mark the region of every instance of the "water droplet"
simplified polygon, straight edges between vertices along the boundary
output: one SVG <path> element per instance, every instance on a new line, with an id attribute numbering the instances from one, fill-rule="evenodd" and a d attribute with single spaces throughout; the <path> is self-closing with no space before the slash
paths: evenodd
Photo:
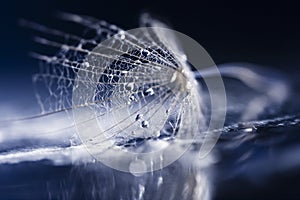
<path id="1" fill-rule="evenodd" d="M 246 128 L 242 131 L 245 132 L 252 132 L 253 130 L 253 128 L 249 127 L 250 128 Z"/>
<path id="2" fill-rule="evenodd" d="M 143 117 L 143 115 L 142 114 L 138 114 L 135 119 L 137 121 L 142 119 Z"/>
<path id="3" fill-rule="evenodd" d="M 112 80 L 114 76 L 111 74 L 109 74 L 108 77 L 110 80 L 111 81 Z"/>
<path id="4" fill-rule="evenodd" d="M 183 61 L 187 61 L 187 57 L 184 53 L 182 56 L 181 54 L 181 58 Z"/>
<path id="5" fill-rule="evenodd" d="M 142 53 L 142 55 L 146 57 L 147 56 L 151 53 L 147 50 L 145 49 L 143 49 L 141 53 Z"/>
<path id="6" fill-rule="evenodd" d="M 90 66 L 88 62 L 84 62 L 83 64 L 82 62 L 83 67 L 87 67 L 86 68 Z"/>
<path id="7" fill-rule="evenodd" d="M 143 63 L 139 60 L 136 60 L 134 64 L 137 65 L 141 65 Z"/>
<path id="8" fill-rule="evenodd" d="M 170 81 L 173 82 L 176 80 L 177 76 L 177 72 L 173 73 L 173 74 Z"/>
<path id="9" fill-rule="evenodd" d="M 128 71 L 121 71 L 120 75 L 122 76 L 126 76 L 124 75 L 128 74 Z"/>
<path id="10" fill-rule="evenodd" d="M 125 85 L 125 89 L 128 90 L 132 91 L 134 88 L 134 83 L 132 82 L 130 83 L 129 83 Z"/>
<path id="11" fill-rule="evenodd" d="M 154 94 L 154 90 L 151 88 L 149 88 L 145 90 L 144 93 L 145 96 L 149 96 Z"/>
<path id="12" fill-rule="evenodd" d="M 258 129 L 253 125 L 254 126 L 249 125 L 239 125 L 238 130 L 243 132 L 248 133 L 254 132 Z"/>
<path id="13" fill-rule="evenodd" d="M 160 130 L 158 130 L 155 135 L 155 136 L 157 139 L 160 135 Z"/>
<path id="14" fill-rule="evenodd" d="M 125 33 L 122 29 L 120 32 L 119 30 L 118 37 L 122 40 L 126 39 L 125 38 Z"/>
<path id="15" fill-rule="evenodd" d="M 137 100 L 134 94 L 132 94 L 129 98 L 130 101 L 137 101 Z"/>
<path id="16" fill-rule="evenodd" d="M 149 122 L 145 120 L 141 122 L 141 127 L 144 128 L 148 128 L 149 126 Z"/>

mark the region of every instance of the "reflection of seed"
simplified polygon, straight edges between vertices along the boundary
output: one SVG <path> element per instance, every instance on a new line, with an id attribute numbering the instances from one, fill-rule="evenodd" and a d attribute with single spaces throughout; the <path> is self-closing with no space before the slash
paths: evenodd
<path id="1" fill-rule="evenodd" d="M 137 121 L 143 118 L 143 115 L 141 114 L 139 114 L 137 115 L 135 120 Z"/>
<path id="2" fill-rule="evenodd" d="M 149 122 L 147 121 L 142 121 L 141 123 L 141 127 L 144 128 L 148 128 L 149 126 Z"/>

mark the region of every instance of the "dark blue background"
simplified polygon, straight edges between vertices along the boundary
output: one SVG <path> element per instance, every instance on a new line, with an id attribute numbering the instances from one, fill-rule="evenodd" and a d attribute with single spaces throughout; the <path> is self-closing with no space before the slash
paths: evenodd
<path id="1" fill-rule="evenodd" d="M 184 33 L 195 39 L 209 52 L 216 63 L 235 62 L 247 62 L 265 65 L 292 71 L 296 70 L 300 63 L 298 58 L 300 41 L 299 17 L 300 13 L 297 9 L 297 5 L 293 5 L 285 1 L 278 3 L 274 1 L 248 1 L 239 1 L 235 2 L 229 1 L 119 1 L 112 0 L 104 1 L 81 1 L 77 0 L 27 1 L 10 0 L 2 3 L 0 10 L 1 27 L 0 36 L 1 40 L 0 73 L 0 92 L 6 95 L 0 95 L 0 102 L 14 101 L 20 103 L 19 95 L 33 97 L 31 85 L 31 74 L 38 71 L 36 61 L 28 56 L 28 52 L 37 50 L 31 40 L 32 35 L 28 31 L 18 25 L 18 19 L 23 18 L 39 22 L 46 25 L 54 23 L 54 12 L 59 11 L 65 11 L 93 16 L 118 25 L 124 28 L 134 28 L 138 26 L 138 17 L 141 12 L 147 11 L 160 17 L 172 25 L 175 29 Z M 20 87 L 25 89 L 16 92 Z M 8 91 L 7 86 L 12 87 Z M 34 98 L 27 101 L 34 101 Z"/>
<path id="2" fill-rule="evenodd" d="M 58 0 L 48 1 L 23 1 L 12 0 L 1 3 L 0 14 L 1 25 L 0 38 L 0 99 L 0 103 L 19 104 L 24 111 L 35 101 L 31 80 L 31 74 L 38 72 L 38 62 L 27 55 L 31 51 L 37 51 L 39 47 L 31 41 L 31 32 L 18 25 L 18 19 L 23 18 L 49 25 L 56 23 L 53 18 L 55 11 L 66 11 L 79 14 L 90 15 L 118 25 L 125 29 L 138 27 L 138 17 L 141 12 L 147 11 L 156 15 L 172 25 L 175 29 L 184 33 L 197 40 L 210 54 L 216 63 L 237 62 L 248 62 L 267 66 L 287 72 L 290 77 L 298 78 L 300 62 L 299 54 L 300 50 L 300 13 L 297 5 L 292 5 L 285 1 L 278 3 L 274 1 L 260 2 L 251 1 L 247 2 L 243 1 L 233 2 L 226 1 L 222 2 L 212 1 L 162 1 L 115 1 L 111 0 L 103 1 Z M 243 181 L 231 182 L 231 191 L 226 191 L 226 184 L 220 191 L 218 198 L 234 197 L 239 198 L 239 194 L 263 198 L 266 191 L 244 183 L 243 189 L 233 192 Z M 296 179 L 300 176 L 298 172 L 296 177 L 285 176 L 281 175 L 274 177 L 274 185 L 266 186 L 269 197 L 274 198 L 283 193 L 278 190 L 282 182 L 295 192 L 292 186 L 297 185 Z M 18 168 L 16 167 L 8 169 L 7 180 Z M 19 171 L 17 179 L 22 181 L 22 174 L 28 176 L 28 172 Z M 69 169 L 67 167 L 57 171 L 65 176 Z M 249 186 L 251 192 L 246 192 Z M 1 116 L 7 114 L 2 112 Z"/>

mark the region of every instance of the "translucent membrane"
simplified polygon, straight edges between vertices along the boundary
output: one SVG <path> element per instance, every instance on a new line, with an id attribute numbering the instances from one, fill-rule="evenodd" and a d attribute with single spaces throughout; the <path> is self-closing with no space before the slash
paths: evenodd
<path id="1" fill-rule="evenodd" d="M 59 52 L 55 56 L 32 52 L 32 56 L 42 61 L 41 73 L 35 75 L 33 79 L 36 90 L 36 95 L 42 110 L 41 114 L 27 118 L 1 122 L 0 129 L 5 141 L 4 133 L 12 133 L 17 138 L 36 138 L 52 140 L 59 136 L 70 141 L 70 146 L 84 145 L 95 158 L 110 159 L 113 154 L 119 159 L 127 154 L 149 154 L 157 152 L 175 144 L 175 148 L 171 149 L 177 155 L 176 151 L 186 144 L 192 144 L 196 146 L 203 143 L 205 136 L 226 130 L 221 127 L 214 129 L 207 129 L 210 118 L 210 114 L 216 112 L 212 107 L 210 96 L 218 97 L 218 87 L 214 94 L 210 94 L 206 89 L 208 83 L 197 82 L 196 79 L 212 78 L 219 75 L 211 66 L 196 72 L 187 59 L 175 36 L 164 30 L 167 26 L 146 14 L 141 17 L 141 26 L 149 28 L 131 32 L 125 31 L 114 25 L 90 17 L 64 13 L 58 15 L 61 19 L 84 28 L 85 32 L 81 35 L 50 28 L 33 22 L 21 21 L 22 24 L 38 31 L 38 36 L 33 39 L 39 44 L 54 48 Z M 241 103 L 247 106 L 238 107 L 240 102 L 228 102 L 229 112 L 234 112 L 238 109 L 241 116 L 235 121 L 255 119 L 270 103 L 278 105 L 282 103 L 288 94 L 287 86 L 280 80 L 265 77 L 244 66 L 227 65 L 220 67 L 221 74 L 225 77 L 233 78 L 238 80 L 255 93 L 243 92 L 247 98 Z M 159 168 L 161 157 L 156 155 L 145 162 L 138 156 L 126 164 L 128 170 L 133 172 L 148 171 Z M 242 94 L 241 90 L 233 92 L 231 96 Z M 168 160 L 169 154 L 165 154 L 163 160 Z M 155 167 L 150 165 L 155 162 L 159 164 Z M 27 131 L 21 128 L 28 127 Z M 146 170 L 143 163 L 146 162 Z M 74 133 L 77 132 L 80 138 Z"/>

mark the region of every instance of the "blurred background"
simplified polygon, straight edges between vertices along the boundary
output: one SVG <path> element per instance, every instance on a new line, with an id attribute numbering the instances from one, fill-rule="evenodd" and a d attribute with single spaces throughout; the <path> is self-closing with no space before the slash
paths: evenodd
<path id="1" fill-rule="evenodd" d="M 293 5 L 285 1 L 277 3 L 273 1 L 245 1 L 241 2 L 223 1 L 137 1 L 133 0 L 129 1 L 101 0 L 96 1 L 62 0 L 41 1 L 35 0 L 22 1 L 10 0 L 1 5 L 1 46 L 0 91 L 6 94 L 0 96 L 0 102 L 22 101 L 24 106 L 24 99 L 16 98 L 31 92 L 24 89 L 14 92 L 18 87 L 31 88 L 31 75 L 37 71 L 37 61 L 28 56 L 29 51 L 36 50 L 32 41 L 32 34 L 25 28 L 18 26 L 18 20 L 22 18 L 40 22 L 50 26 L 57 22 L 54 12 L 63 11 L 93 16 L 113 23 L 125 29 L 138 27 L 138 18 L 141 12 L 150 12 L 171 25 L 174 29 L 186 34 L 200 43 L 208 52 L 217 64 L 232 62 L 249 62 L 287 71 L 296 77 L 299 64 L 300 27 L 299 26 L 300 14 L 297 9 L 298 5 Z M 6 87 L 9 82 L 12 89 L 7 91 Z"/>
<path id="2" fill-rule="evenodd" d="M 288 78 L 296 82 L 296 91 L 300 91 L 297 85 L 300 69 L 300 17 L 299 6 L 290 4 L 286 1 L 277 2 L 273 1 L 240 1 L 236 2 L 226 1 L 162 1 L 123 1 L 107 0 L 95 1 L 63 0 L 41 1 L 28 0 L 24 1 L 11 0 L 2 3 L 0 10 L 1 29 L 0 34 L 1 45 L 0 66 L 0 103 L 5 106 L 1 108 L 1 118 L 13 117 L 11 113 L 20 111 L 24 114 L 30 114 L 33 110 L 27 108 L 36 103 L 31 79 L 31 75 L 38 72 L 38 62 L 29 56 L 29 52 L 36 50 L 30 31 L 18 25 L 18 19 L 26 19 L 39 22 L 50 26 L 56 23 L 55 12 L 64 11 L 79 14 L 89 15 L 115 24 L 125 29 L 138 28 L 138 17 L 143 12 L 150 12 L 172 26 L 175 30 L 179 31 L 193 38 L 201 44 L 211 56 L 216 64 L 235 62 L 246 62 L 265 66 L 285 73 Z M 215 199 L 267 199 L 296 199 L 300 194 L 298 189 L 300 182 L 300 172 L 299 167 L 288 172 L 274 173 L 264 184 L 262 180 L 258 183 L 250 178 L 246 180 L 237 176 L 224 180 L 216 178 L 216 184 Z M 299 127 L 282 131 L 294 134 L 299 134 Z M 24 176 L 16 166 L 6 170 L 12 175 L 15 170 L 19 170 L 20 176 Z M 222 177 L 224 173 L 233 173 L 234 169 L 229 172 L 220 168 L 217 175 Z M 8 179 L 8 173 L 1 171 L 0 178 L 6 173 Z M 64 169 L 60 169 L 57 174 L 64 173 Z M 230 162 L 234 157 L 228 156 Z M 252 170 L 260 170 L 259 167 Z M 14 112 L 9 112 L 10 108 Z"/>

